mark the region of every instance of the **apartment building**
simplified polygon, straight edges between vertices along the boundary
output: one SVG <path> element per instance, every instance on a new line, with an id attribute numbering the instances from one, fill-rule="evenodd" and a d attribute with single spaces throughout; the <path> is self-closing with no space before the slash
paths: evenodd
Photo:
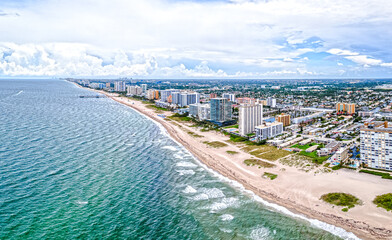
<path id="1" fill-rule="evenodd" d="M 255 127 L 261 125 L 263 121 L 263 106 L 260 104 L 241 104 L 239 108 L 239 132 L 241 135 L 245 135 L 251 133 L 255 131 Z"/>
<path id="2" fill-rule="evenodd" d="M 388 170 L 392 170 L 392 128 L 388 126 L 388 122 L 370 122 L 361 127 L 360 132 L 360 154 L 361 162 L 369 167 Z"/>

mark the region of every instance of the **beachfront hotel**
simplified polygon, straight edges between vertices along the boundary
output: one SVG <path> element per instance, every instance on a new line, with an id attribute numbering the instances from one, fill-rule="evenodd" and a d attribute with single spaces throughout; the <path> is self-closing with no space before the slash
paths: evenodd
<path id="1" fill-rule="evenodd" d="M 339 114 L 350 114 L 350 115 L 355 113 L 355 104 L 345 103 L 337 103 L 336 106 L 336 113 Z"/>
<path id="2" fill-rule="evenodd" d="M 361 127 L 360 132 L 360 154 L 361 162 L 371 168 L 383 169 L 388 170 L 392 170 L 392 128 L 388 126 L 388 122 L 369 122 L 371 123 L 366 123 Z"/>
<path id="3" fill-rule="evenodd" d="M 261 125 L 263 121 L 263 106 L 260 104 L 241 104 L 239 108 L 239 133 L 244 136 L 245 135 L 251 133 L 255 131 L 255 127 Z"/>
<path id="4" fill-rule="evenodd" d="M 255 131 L 256 129 L 256 138 L 258 141 L 263 140 L 269 139 L 279 135 L 282 134 L 283 130 L 283 123 L 279 122 L 274 122 L 272 123 L 268 122 L 264 122 L 262 125 L 256 126 Z"/>

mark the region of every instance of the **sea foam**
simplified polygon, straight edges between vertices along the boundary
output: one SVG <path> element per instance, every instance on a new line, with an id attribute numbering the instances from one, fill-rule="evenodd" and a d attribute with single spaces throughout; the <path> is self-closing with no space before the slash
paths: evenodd
<path id="1" fill-rule="evenodd" d="M 194 168 L 198 166 L 190 162 L 181 161 L 183 162 L 178 162 L 176 165 L 176 166 L 181 167 L 185 167 Z"/>
<path id="2" fill-rule="evenodd" d="M 173 151 L 177 151 L 177 148 L 173 146 L 165 146 L 161 148 L 164 149 L 165 149 Z"/>
<path id="3" fill-rule="evenodd" d="M 232 215 L 228 214 L 224 214 L 220 217 L 222 221 L 230 221 L 234 219 L 234 217 Z"/>
<path id="4" fill-rule="evenodd" d="M 179 174 L 180 176 L 185 175 L 193 175 L 196 173 L 192 170 L 176 170 Z"/>
<path id="5" fill-rule="evenodd" d="M 187 186 L 183 191 L 183 193 L 195 193 L 198 191 L 195 189 L 191 186 Z"/>

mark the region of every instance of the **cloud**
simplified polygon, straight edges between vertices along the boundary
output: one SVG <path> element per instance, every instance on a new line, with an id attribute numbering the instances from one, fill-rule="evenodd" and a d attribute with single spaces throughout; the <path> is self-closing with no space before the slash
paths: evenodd
<path id="1" fill-rule="evenodd" d="M 0 11 L 0 17 L 9 16 L 20 16 L 20 14 L 15 12 L 16 13 L 5 12 L 1 10 Z"/>
<path id="2" fill-rule="evenodd" d="M 244 0 L 218 1 L 116 0 L 39 0 L 5 4 L 0 1 L 0 14 L 18 13 L 19 17 L 4 17 L 0 23 L 0 30 L 3 34 L 0 45 L 4 48 L 0 57 L 2 75 L 13 74 L 82 75 L 125 75 L 157 77 L 161 74 L 166 76 L 216 76 L 227 77 L 234 76 L 239 72 L 257 76 L 279 72 L 302 75 L 297 69 L 305 69 L 314 76 L 324 71 L 328 76 L 333 76 L 343 67 L 347 75 L 356 76 L 358 71 L 350 70 L 346 63 L 342 66 L 335 65 L 338 58 L 358 64 L 363 68 L 375 66 L 379 67 L 378 75 L 389 76 L 392 57 L 391 32 L 389 28 L 392 18 L 392 0 L 347 0 L 343 2 L 339 0 L 294 0 L 248 1 Z M 306 53 L 333 55 L 336 58 L 313 58 Z"/>
<path id="3" fill-rule="evenodd" d="M 375 66 L 388 67 L 392 67 L 392 63 L 386 63 L 379 59 L 376 59 L 366 55 L 360 55 L 359 53 L 350 51 L 349 50 L 335 49 L 331 49 L 326 52 L 336 55 L 344 57 L 346 59 L 351 60 L 351 61 L 364 66 L 365 67 Z M 339 67 L 344 65 L 342 63 L 338 63 Z"/>

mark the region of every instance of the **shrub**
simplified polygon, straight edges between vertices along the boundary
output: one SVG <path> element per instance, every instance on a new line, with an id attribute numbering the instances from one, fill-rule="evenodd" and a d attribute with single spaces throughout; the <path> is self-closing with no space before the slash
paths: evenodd
<path id="1" fill-rule="evenodd" d="M 276 174 L 271 173 L 267 172 L 263 172 L 265 173 L 261 176 L 265 178 L 270 178 L 270 180 L 272 180 L 276 179 L 278 175 Z"/>
<path id="2" fill-rule="evenodd" d="M 387 193 L 389 194 L 385 194 L 377 196 L 373 201 L 373 203 L 377 205 L 377 207 L 381 207 L 387 210 L 388 211 L 392 211 L 392 193 Z"/>
<path id="3" fill-rule="evenodd" d="M 385 173 L 373 171 L 367 170 L 361 170 L 358 172 L 366 173 L 378 176 L 380 176 L 384 179 L 392 179 L 392 177 L 389 173 Z"/>
<path id="4" fill-rule="evenodd" d="M 328 203 L 339 206 L 344 206 L 348 208 L 347 210 L 347 212 L 349 208 L 353 208 L 355 205 L 360 204 L 360 200 L 354 196 L 350 194 L 344 193 L 330 193 L 322 195 L 320 199 Z"/>

